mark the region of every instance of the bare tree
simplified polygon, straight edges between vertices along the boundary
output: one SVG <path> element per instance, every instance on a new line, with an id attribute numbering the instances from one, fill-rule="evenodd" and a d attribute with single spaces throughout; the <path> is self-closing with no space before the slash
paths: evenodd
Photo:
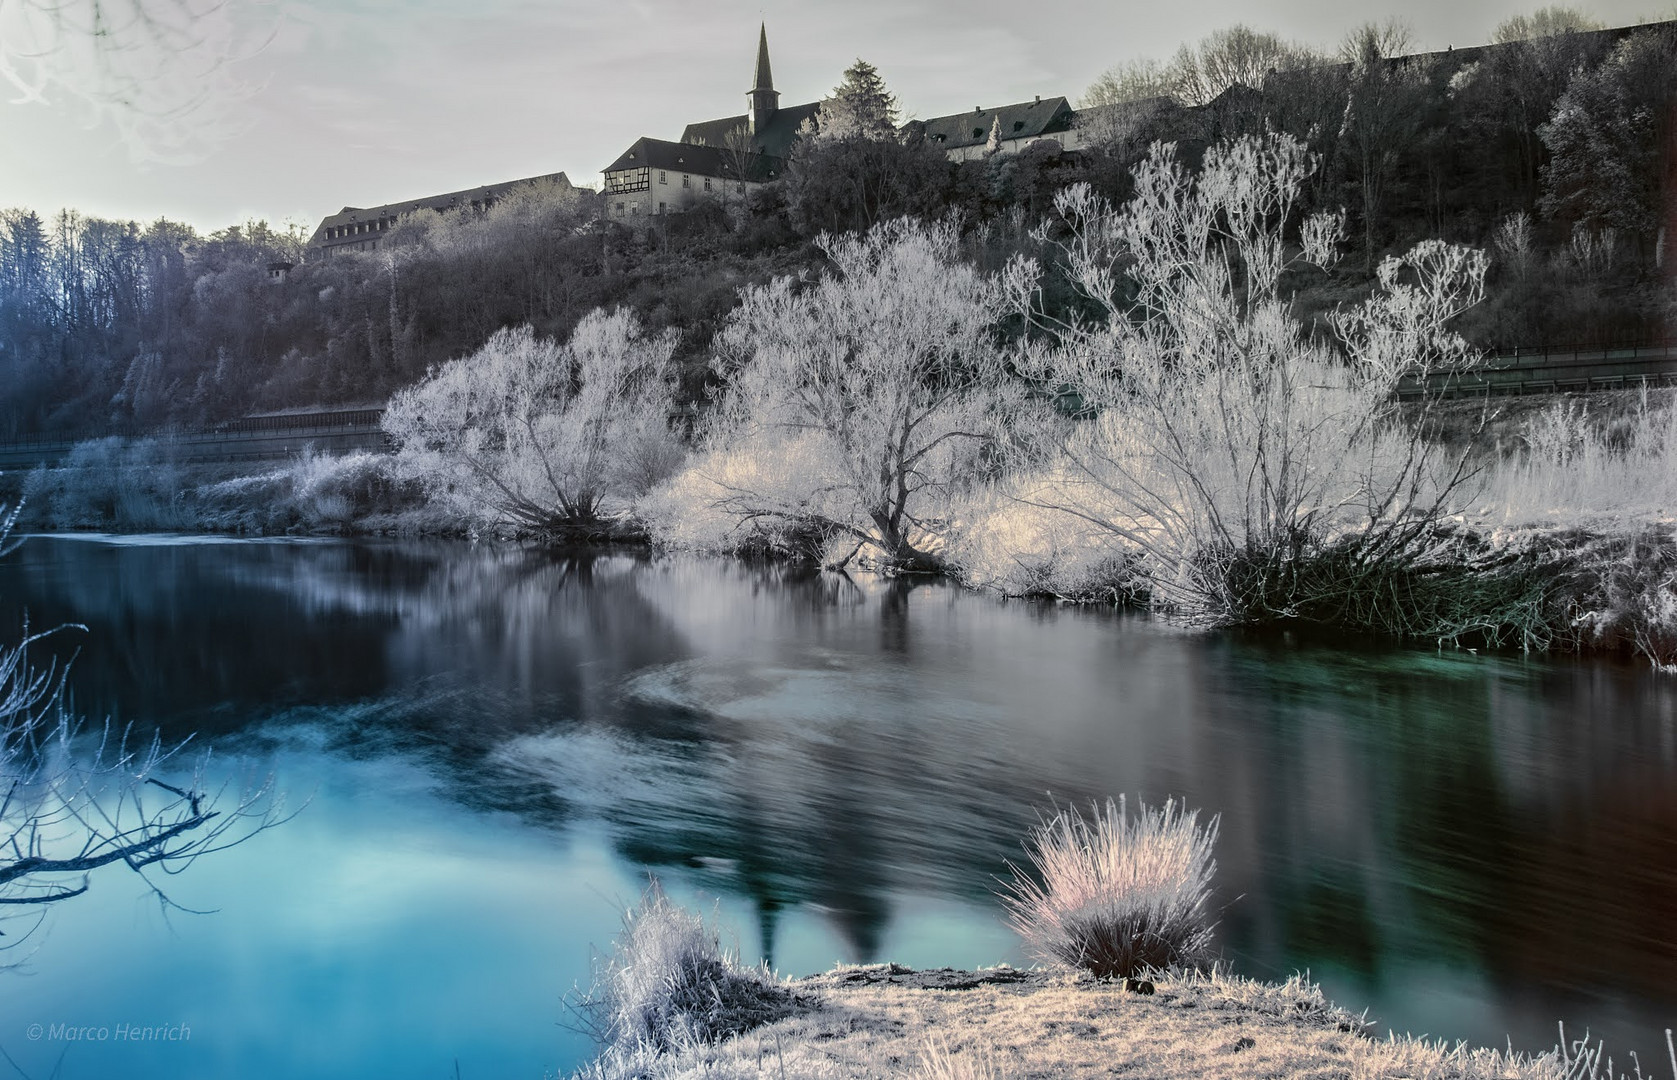
<path id="1" fill-rule="evenodd" d="M 1232 622 L 1285 617 L 1423 552 L 1465 474 L 1462 460 L 1441 460 L 1395 412 L 1393 389 L 1403 376 L 1470 363 L 1473 354 L 1446 324 L 1482 295 L 1484 255 L 1432 241 L 1382 265 L 1378 293 L 1337 320 L 1346 359 L 1306 335 L 1290 313 L 1283 282 L 1299 265 L 1331 263 L 1341 230 L 1337 216 L 1318 214 L 1292 231 L 1313 157 L 1291 137 L 1271 135 L 1212 148 L 1198 177 L 1177 162 L 1172 148 L 1158 145 L 1136 173 L 1136 196 L 1119 211 L 1079 184 L 1061 193 L 1056 206 L 1071 230 L 1059 253 L 1069 277 L 1099 315 L 1091 320 L 1051 321 L 1036 302 L 1037 267 L 1019 260 L 1009 270 L 1009 286 L 1018 308 L 1050 334 L 1053 345 L 1035 349 L 1023 368 L 1080 403 L 1086 416 L 1067 425 L 1060 464 L 1022 480 L 1015 489 L 1020 500 L 1076 516 L 1119 544 L 1157 605 L 1203 621 Z M 1338 559 L 1337 572 L 1311 576 L 1328 559 Z"/>
<path id="2" fill-rule="evenodd" d="M 747 292 L 719 342 L 721 372 L 728 386 L 708 435 L 706 452 L 684 484 L 693 502 L 718 510 L 737 529 L 775 533 L 811 528 L 840 538 L 839 566 L 867 547 L 881 564 L 897 570 L 937 570 L 944 511 L 954 489 L 982 472 L 980 453 L 1019 411 L 1005 393 L 1001 356 L 992 338 L 1002 296 L 999 283 L 956 260 L 956 228 L 898 218 L 861 235 L 823 236 L 818 242 L 834 271 L 812 285 L 785 278 Z"/>
<path id="3" fill-rule="evenodd" d="M 1407 30 L 1399 23 L 1366 24 L 1349 35 L 1341 51 L 1350 67 L 1348 93 L 1339 142 L 1350 163 L 1360 194 L 1365 267 L 1373 272 L 1380 214 L 1384 208 L 1386 191 L 1399 165 L 1422 132 L 1428 95 L 1428 66 L 1420 59 L 1402 56 L 1410 46 Z"/>
<path id="4" fill-rule="evenodd" d="M 757 150 L 749 133 L 742 125 L 727 132 L 719 149 L 726 174 L 721 180 L 720 202 L 724 207 L 743 200 L 746 182 L 761 181 L 763 171 L 762 156 Z"/>
<path id="5" fill-rule="evenodd" d="M 1210 103 L 1226 90 L 1236 85 L 1262 90 L 1269 73 L 1290 68 L 1303 62 L 1310 55 L 1303 47 L 1285 42 L 1276 35 L 1239 24 L 1213 33 L 1194 46 L 1183 45 L 1170 64 L 1171 92 L 1186 105 L 1202 105 Z"/>
<path id="6" fill-rule="evenodd" d="M 142 740 L 131 729 L 81 723 L 63 707 L 64 669 L 56 665 L 36 667 L 29 657 L 51 634 L 26 632 L 20 644 L 0 647 L 0 906 L 44 916 L 44 907 L 88 892 L 92 871 L 119 864 L 139 875 L 164 905 L 177 906 L 149 872 L 178 873 L 203 855 L 231 847 L 286 819 L 283 800 L 276 796 L 270 776 L 235 790 L 228 784 L 212 787 L 210 753 L 190 757 L 185 743 L 166 747 L 157 736 Z M 17 512 L 0 509 L 0 545 L 4 550 Z"/>
<path id="7" fill-rule="evenodd" d="M 631 312 L 595 310 L 581 320 L 567 345 L 537 337 L 529 326 L 499 330 L 476 354 L 451 361 L 392 398 L 382 423 L 398 447 L 396 470 L 423 483 L 434 497 L 454 503 L 471 520 L 559 537 L 604 538 L 623 533 L 630 501 L 674 469 L 683 451 L 670 423 L 673 408 L 670 363 L 676 343 L 674 333 L 646 336 Z"/>
<path id="8" fill-rule="evenodd" d="M 1093 109 L 1098 107 L 1172 96 L 1175 89 L 1172 69 L 1151 58 L 1139 58 L 1116 65 L 1101 74 L 1086 90 L 1079 103 L 1082 109 Z"/>

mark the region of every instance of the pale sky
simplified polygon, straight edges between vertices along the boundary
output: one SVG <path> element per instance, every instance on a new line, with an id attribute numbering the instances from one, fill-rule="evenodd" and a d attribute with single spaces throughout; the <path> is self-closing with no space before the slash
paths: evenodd
<path id="1" fill-rule="evenodd" d="M 929 117 L 1056 94 L 1075 99 L 1100 72 L 1118 62 L 1145 56 L 1166 59 L 1180 46 L 1237 21 L 1326 49 L 1359 23 L 1401 14 L 1420 50 L 1484 43 L 1498 22 L 1549 0 L 1409 0 L 1384 6 L 1338 0 L 1030 0 L 849 0 L 607 0 L 227 0 L 191 38 L 199 45 L 152 74 L 138 49 L 118 62 L 149 72 L 137 82 L 141 111 L 78 100 L 91 64 L 68 44 L 39 84 L 42 101 L 14 102 L 16 87 L 0 82 L 0 207 L 26 206 L 46 214 L 66 206 L 99 216 L 152 220 L 162 215 L 207 230 L 253 218 L 314 222 L 345 205 L 367 206 L 561 170 L 577 184 L 599 184 L 599 171 L 640 135 L 676 139 L 686 123 L 744 112 L 760 18 L 767 24 L 775 80 L 783 106 L 818 100 L 858 56 L 876 65 L 910 117 Z M 1661 16 L 1661 0 L 1585 0 L 1575 5 L 1613 26 Z M 0 0 L 0 63 L 27 49 L 18 19 L 49 0 Z M 140 122 L 181 101 L 198 102 L 184 121 Z M 206 0 L 103 0 L 107 5 L 192 4 L 205 9 Z"/>

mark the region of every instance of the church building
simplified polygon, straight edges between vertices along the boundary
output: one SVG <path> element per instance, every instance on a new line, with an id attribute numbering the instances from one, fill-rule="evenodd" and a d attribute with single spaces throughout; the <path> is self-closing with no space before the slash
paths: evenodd
<path id="1" fill-rule="evenodd" d="M 755 70 L 745 113 L 686 125 L 679 142 L 641 137 L 604 170 L 605 215 L 612 220 L 628 220 L 688 210 L 700 201 L 722 201 L 743 196 L 753 187 L 774 179 L 784 172 L 786 160 L 805 122 L 814 120 L 821 102 L 781 108 L 773 82 L 765 26 L 761 26 Z"/>

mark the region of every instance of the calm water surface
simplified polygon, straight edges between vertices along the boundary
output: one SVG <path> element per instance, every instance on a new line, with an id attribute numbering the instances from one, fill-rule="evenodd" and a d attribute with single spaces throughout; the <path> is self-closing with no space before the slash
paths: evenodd
<path id="1" fill-rule="evenodd" d="M 561 1002 L 651 870 L 681 899 L 712 906 L 743 952 L 797 975 L 848 960 L 935 966 L 1026 962 L 992 895 L 1024 832 L 1051 798 L 1180 796 L 1221 818 L 1219 947 L 1240 973 L 1272 978 L 1305 968 L 1340 1002 L 1398 1030 L 1536 1049 L 1552 1044 L 1557 1019 L 1663 1062 L 1663 1027 L 1677 1018 L 1677 680 L 1619 666 L 1180 634 L 1131 616 L 994 600 L 937 584 L 912 587 L 708 561 L 577 558 L 485 545 L 36 538 L 0 564 L 0 627 L 84 622 L 89 632 L 57 636 L 79 712 L 204 740 L 222 776 L 271 773 L 304 811 L 291 822 L 165 881 L 174 901 L 210 914 L 165 914 L 133 877 L 106 870 L 88 895 L 58 906 L 0 974 L 0 1046 L 29 1076 L 159 1078 L 537 1077 L 584 1061 L 589 1044 L 562 1026 Z M 121 1027 L 187 1025 L 186 1041 L 142 1044 L 116 1036 Z M 52 1039 L 53 1025 L 107 1027 L 106 1039 Z"/>

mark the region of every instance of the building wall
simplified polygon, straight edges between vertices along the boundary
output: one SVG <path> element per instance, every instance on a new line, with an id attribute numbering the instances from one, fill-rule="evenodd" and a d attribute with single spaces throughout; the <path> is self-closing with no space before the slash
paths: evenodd
<path id="1" fill-rule="evenodd" d="M 723 191 L 725 180 L 696 173 L 686 173 L 675 170 L 649 169 L 648 186 L 640 191 L 612 191 L 608 188 L 604 194 L 607 216 L 613 220 L 625 221 L 684 211 L 703 201 L 719 201 L 725 198 L 740 198 L 758 184 L 734 182 L 731 190 Z"/>
<path id="2" fill-rule="evenodd" d="M 1075 149 L 1082 144 L 1078 138 L 1079 134 L 1075 128 L 1069 131 L 1052 133 L 1028 138 L 1004 139 L 999 143 L 1001 152 L 1016 153 L 1039 139 L 1059 142 L 1063 149 Z M 947 160 L 956 162 L 982 159 L 987 155 L 986 142 L 972 145 L 953 148 L 946 151 Z"/>

